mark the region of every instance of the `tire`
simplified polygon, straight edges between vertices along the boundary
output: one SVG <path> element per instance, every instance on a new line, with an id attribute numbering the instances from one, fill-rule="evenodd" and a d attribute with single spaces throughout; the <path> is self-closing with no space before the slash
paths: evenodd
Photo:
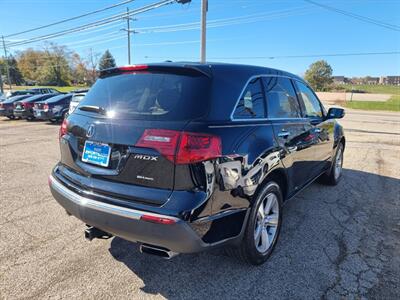
<path id="1" fill-rule="evenodd" d="M 327 171 L 327 173 L 322 174 L 319 180 L 319 182 L 324 184 L 331 185 L 333 186 L 338 184 L 342 176 L 342 172 L 343 158 L 344 147 L 342 142 L 340 142 L 337 148 L 337 150 L 333 161 L 332 162 L 331 168 Z"/>
<path id="2" fill-rule="evenodd" d="M 58 122 L 58 119 L 54 118 L 55 119 L 50 119 L 48 120 L 52 123 L 54 123 Z"/>
<path id="3" fill-rule="evenodd" d="M 229 255 L 237 258 L 247 263 L 254 265 L 261 265 L 267 260 L 273 251 L 278 239 L 282 222 L 282 204 L 283 200 L 280 187 L 275 181 L 268 181 L 265 185 L 257 194 L 253 205 L 251 209 L 249 217 L 241 244 L 237 247 L 231 247 L 226 249 L 226 251 Z M 266 225 L 267 217 L 262 220 L 262 212 L 268 211 L 266 215 L 270 216 L 270 226 Z M 265 208 L 260 210 L 261 205 Z M 269 204 L 270 209 L 266 208 Z"/>
<path id="4" fill-rule="evenodd" d="M 8 119 L 13 120 L 15 119 L 15 116 L 13 115 L 9 115 L 11 116 L 7 116 Z"/>

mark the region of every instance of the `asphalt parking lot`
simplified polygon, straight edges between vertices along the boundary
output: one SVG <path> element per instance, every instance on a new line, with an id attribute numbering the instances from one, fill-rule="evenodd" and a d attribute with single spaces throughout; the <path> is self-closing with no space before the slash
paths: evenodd
<path id="1" fill-rule="evenodd" d="M 181 299 L 227 298 L 270 299 L 363 298 L 400 299 L 400 113 L 349 111 L 341 123 L 345 126 L 347 140 L 344 165 L 344 177 L 338 186 L 334 187 L 313 184 L 285 206 L 282 232 L 276 250 L 267 263 L 259 267 L 248 266 L 232 259 L 219 250 L 193 255 L 180 255 L 168 261 L 140 254 L 136 245 L 118 238 L 88 242 L 83 237 L 84 226 L 80 221 L 67 215 L 51 196 L 47 184 L 47 176 L 59 157 L 58 126 L 40 122 L 12 121 L 0 118 L 0 299 L 31 298 L 129 299 L 156 298 Z"/>

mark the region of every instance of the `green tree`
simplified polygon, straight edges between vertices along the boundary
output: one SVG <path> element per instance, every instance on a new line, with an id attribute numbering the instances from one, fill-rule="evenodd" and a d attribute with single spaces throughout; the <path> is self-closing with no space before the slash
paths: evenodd
<path id="1" fill-rule="evenodd" d="M 107 49 L 100 59 L 99 66 L 99 70 L 101 70 L 109 68 L 116 67 L 116 63 L 114 58 L 108 49 Z"/>
<path id="2" fill-rule="evenodd" d="M 332 84 L 333 80 L 332 75 L 332 67 L 324 60 L 319 60 L 310 65 L 308 70 L 306 71 L 305 76 L 305 80 L 317 91 L 322 91 L 326 90 L 329 85 Z"/>
<path id="3" fill-rule="evenodd" d="M 37 81 L 40 74 L 42 64 L 44 63 L 46 54 L 43 51 L 35 50 L 31 48 L 25 49 L 27 50 L 17 52 L 17 56 L 18 66 L 21 71 L 23 77 L 25 81 Z"/>
<path id="4" fill-rule="evenodd" d="M 41 84 L 62 86 L 69 85 L 72 77 L 71 72 L 71 68 L 69 64 L 70 60 L 70 53 L 65 46 L 59 46 L 53 43 L 50 43 L 44 46 L 44 53 L 46 54 L 44 62 L 40 69 L 39 81 Z"/>
<path id="5" fill-rule="evenodd" d="M 23 77 L 18 67 L 18 64 L 16 60 L 13 56 L 9 56 L 7 60 L 10 77 L 11 84 L 20 85 L 23 83 Z M 3 77 L 4 81 L 4 83 L 8 83 L 6 70 L 7 70 L 5 61 L 4 59 L 0 59 L 0 72 Z"/>
<path id="6" fill-rule="evenodd" d="M 20 70 L 19 70 L 17 61 L 13 56 L 9 56 L 11 57 L 8 57 L 8 64 L 9 68 L 10 78 L 11 83 L 17 85 L 21 85 L 23 82 L 23 77 Z"/>

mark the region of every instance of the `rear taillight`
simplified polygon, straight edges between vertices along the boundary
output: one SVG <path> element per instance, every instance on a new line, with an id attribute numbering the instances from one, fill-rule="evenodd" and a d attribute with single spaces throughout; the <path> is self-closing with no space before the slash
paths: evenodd
<path id="1" fill-rule="evenodd" d="M 25 102 L 27 103 L 22 103 L 22 107 L 26 109 L 28 109 L 32 107 L 33 107 L 33 105 L 35 104 L 31 103 Z"/>
<path id="2" fill-rule="evenodd" d="M 177 153 L 176 162 L 178 164 L 184 164 L 198 162 L 220 157 L 222 153 L 221 141 L 219 137 L 211 135 L 185 132 L 184 131 L 181 135 L 180 145 Z"/>
<path id="3" fill-rule="evenodd" d="M 172 162 L 179 164 L 187 164 L 199 162 L 215 158 L 220 157 L 222 153 L 221 141 L 219 137 L 212 135 L 199 133 L 185 132 L 181 132 L 172 130 L 154 129 L 146 129 L 141 137 L 135 146 L 155 149 L 162 155 Z"/>
<path id="4" fill-rule="evenodd" d="M 3 108 L 3 103 L 0 103 L 0 108 Z"/>
<path id="5" fill-rule="evenodd" d="M 174 162 L 175 158 L 176 147 L 179 141 L 180 133 L 179 131 L 168 130 L 158 129 L 146 129 L 141 137 L 135 146 L 140 147 L 150 148 L 158 150 L 162 155 L 172 162 Z"/>
<path id="6" fill-rule="evenodd" d="M 49 105 L 48 104 L 44 104 L 43 109 L 45 110 L 43 111 L 48 111 L 49 109 Z"/>
<path id="7" fill-rule="evenodd" d="M 59 132 L 59 139 L 61 139 L 65 134 L 66 136 L 67 132 L 68 123 L 67 119 L 64 119 L 61 125 Z"/>

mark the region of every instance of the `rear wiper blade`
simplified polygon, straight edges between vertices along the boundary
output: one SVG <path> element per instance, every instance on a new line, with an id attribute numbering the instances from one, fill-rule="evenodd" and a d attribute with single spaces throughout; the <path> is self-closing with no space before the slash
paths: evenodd
<path id="1" fill-rule="evenodd" d="M 94 112 L 105 115 L 106 113 L 106 109 L 102 107 L 96 106 L 83 105 L 83 106 L 78 107 L 80 110 Z"/>

